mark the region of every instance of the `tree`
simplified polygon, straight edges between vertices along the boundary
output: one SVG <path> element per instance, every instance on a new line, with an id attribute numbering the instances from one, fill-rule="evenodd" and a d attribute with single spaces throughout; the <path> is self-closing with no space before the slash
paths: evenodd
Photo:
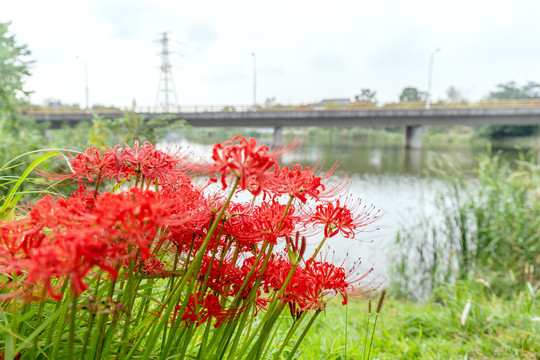
<path id="1" fill-rule="evenodd" d="M 402 102 L 418 102 L 425 101 L 426 97 L 426 93 L 420 91 L 416 88 L 412 87 L 406 87 L 408 88 L 404 88 L 399 98 L 401 103 Z"/>
<path id="2" fill-rule="evenodd" d="M 540 98 L 540 84 L 530 81 L 520 88 L 515 80 L 506 83 L 498 84 L 496 90 L 491 92 L 488 96 L 489 100 L 527 99 Z M 481 127 L 479 130 L 480 135 L 485 136 L 491 139 L 500 139 L 513 137 L 530 136 L 535 134 L 538 129 L 538 125 L 530 125 L 528 126 L 493 126 Z"/>
<path id="3" fill-rule="evenodd" d="M 10 23 L 4 23 L 0 22 L 0 117 L 10 114 L 14 115 L 18 106 L 26 101 L 29 93 L 23 90 L 23 86 L 25 78 L 30 75 L 29 68 L 30 61 L 26 59 L 31 54 L 26 45 L 18 45 L 14 36 L 9 34 L 9 28 Z"/>
<path id="4" fill-rule="evenodd" d="M 376 91 L 367 88 L 361 89 L 361 93 L 359 95 L 355 95 L 355 99 L 358 103 L 359 102 L 376 103 Z"/>
<path id="5" fill-rule="evenodd" d="M 498 90 L 490 92 L 488 99 L 494 100 L 515 99 L 525 99 L 540 98 L 540 84 L 530 81 L 526 83 L 523 87 L 518 87 L 517 82 L 515 81 L 511 81 L 506 83 L 496 85 Z"/>
<path id="6" fill-rule="evenodd" d="M 41 148 L 43 144 L 43 134 L 45 125 L 37 125 L 34 119 L 24 118 L 19 115 L 17 109 L 26 102 L 29 93 L 23 89 L 25 78 L 30 75 L 29 66 L 31 62 L 27 60 L 30 53 L 26 45 L 19 45 L 16 41 L 14 36 L 9 33 L 9 23 L 0 22 L 0 198 L 8 192 L 13 180 L 20 176 L 27 164 L 32 161 L 34 155 L 19 157 L 19 155 Z M 18 189 L 22 191 L 30 186 L 28 180 Z M 15 163 L 10 163 L 8 167 L 3 166 L 14 158 L 18 158 Z"/>
<path id="7" fill-rule="evenodd" d="M 448 100 L 452 103 L 459 103 L 465 101 L 465 100 L 460 90 L 459 90 L 453 86 L 450 86 L 446 92 Z"/>
<path id="8" fill-rule="evenodd" d="M 264 104 L 264 108 L 268 109 L 272 108 L 277 105 L 277 102 L 275 97 L 267 97 L 265 100 Z"/>

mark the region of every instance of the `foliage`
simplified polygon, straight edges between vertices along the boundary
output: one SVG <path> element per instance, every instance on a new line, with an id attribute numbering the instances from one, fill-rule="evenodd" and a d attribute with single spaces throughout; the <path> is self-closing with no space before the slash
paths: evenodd
<path id="1" fill-rule="evenodd" d="M 513 81 L 508 82 L 497 85 L 497 89 L 489 94 L 488 98 L 494 100 L 519 99 L 527 99 L 540 98 L 540 84 L 530 81 L 521 87 L 518 86 L 517 82 Z"/>
<path id="2" fill-rule="evenodd" d="M 366 88 L 362 89 L 361 88 L 361 92 L 359 95 L 355 95 L 355 101 L 360 102 L 375 103 L 377 102 L 376 97 L 376 91 Z"/>
<path id="3" fill-rule="evenodd" d="M 526 99 L 540 98 L 540 84 L 530 81 L 521 87 L 514 80 L 506 83 L 498 84 L 497 89 L 489 94 L 488 99 L 493 100 Z M 538 125 L 520 126 L 515 126 L 507 125 L 505 126 L 485 126 L 479 127 L 478 132 L 479 136 L 483 136 L 492 139 L 500 139 L 516 137 L 531 136 L 537 133 L 538 129 Z"/>
<path id="4" fill-rule="evenodd" d="M 534 136 L 538 131 L 538 125 L 511 126 L 513 125 L 488 125 L 486 126 L 481 126 L 477 128 L 477 135 L 480 137 L 484 137 L 491 140 L 501 140 L 510 138 L 521 137 Z"/>
<path id="5" fill-rule="evenodd" d="M 108 119 L 98 116 L 94 116 L 92 120 L 92 128 L 89 133 L 89 146 L 103 146 L 112 142 L 125 143 L 130 143 L 137 139 L 144 141 L 156 142 L 174 130 L 183 128 L 187 124 L 183 121 L 176 121 L 173 126 L 166 115 L 160 117 L 156 117 L 148 121 L 138 116 L 133 112 L 125 112 L 122 118 Z"/>
<path id="6" fill-rule="evenodd" d="M 514 284 L 522 287 L 528 282 L 535 286 L 540 282 L 540 273 L 534 270 L 540 266 L 540 196 L 540 166 L 535 164 L 533 156 L 529 160 L 524 156 L 512 166 L 498 155 L 491 157 L 485 155 L 478 160 L 477 177 L 473 180 L 455 166 L 446 171 L 435 169 L 449 185 L 448 189 L 440 194 L 438 200 L 438 213 L 428 218 L 416 227 L 404 230 L 397 239 L 403 250 L 396 264 L 393 277 L 397 292 L 406 297 L 424 298 L 441 284 L 472 278 L 482 278 L 489 282 L 496 294 L 504 296 Z M 447 158 L 443 158 L 446 169 L 451 163 Z"/>
<path id="7" fill-rule="evenodd" d="M 4 23 L 0 22 L 0 121 L 6 121 L 6 115 L 15 115 L 17 108 L 28 96 L 28 92 L 23 90 L 24 79 L 30 74 L 28 67 L 30 63 L 26 58 L 31 54 L 26 45 L 18 45 L 14 36 L 9 34 L 9 23 Z"/>
<path id="8" fill-rule="evenodd" d="M 459 103 L 466 102 L 466 101 L 460 90 L 459 90 L 453 86 L 450 86 L 447 90 L 446 95 L 447 93 L 447 97 L 451 104 L 452 103 Z"/>
<path id="9" fill-rule="evenodd" d="M 378 212 L 343 194 L 348 183 L 331 181 L 335 168 L 323 173 L 296 165 L 290 168 L 279 166 L 275 158 L 295 149 L 295 143 L 272 150 L 253 139 L 238 138 L 214 146 L 211 160 L 205 164 L 191 163 L 189 155 L 179 151 L 168 155 L 149 143 L 117 146 L 103 149 L 92 147 L 83 152 L 47 153 L 30 166 L 4 201 L 0 213 L 5 219 L 0 222 L 0 340 L 2 359 L 35 359 L 39 357 L 57 359 L 151 359 L 160 358 L 237 359 L 292 358 L 308 331 L 331 298 L 338 296 L 345 305 L 351 297 L 361 297 L 376 290 L 378 283 L 370 278 L 372 269 L 359 274 L 358 262 L 346 268 L 332 264 L 319 251 L 328 239 L 339 233 L 350 240 L 378 218 Z M 17 187 L 38 163 L 57 154 L 69 170 L 62 173 L 38 172 L 51 181 L 78 182 L 79 188 L 69 196 L 44 196 L 34 203 L 17 208 Z M 312 243 L 320 238 L 318 249 L 307 248 L 307 235 Z M 283 332 L 282 324 L 290 325 Z"/>
<path id="10" fill-rule="evenodd" d="M 16 121 L 7 121 L 0 122 L 0 177 L 3 181 L 0 182 L 0 196 L 7 194 L 9 187 L 21 174 L 24 170 L 27 164 L 33 161 L 38 155 L 35 151 L 44 146 L 44 138 L 45 124 L 37 125 L 33 119 L 21 118 Z M 23 184 L 21 190 L 28 190 L 34 188 L 34 182 L 31 178 Z M 23 152 L 24 156 L 18 156 Z"/>
<path id="11" fill-rule="evenodd" d="M 425 101 L 426 99 L 427 94 L 418 90 L 417 88 L 412 87 L 408 87 L 403 89 L 401 94 L 399 98 L 400 102 L 418 102 Z"/>
<path id="12" fill-rule="evenodd" d="M 0 196 L 7 194 L 11 185 L 22 173 L 28 164 L 35 160 L 42 152 L 37 150 L 46 148 L 51 149 L 61 148 L 66 149 L 68 142 L 73 150 L 80 150 L 90 146 L 96 146 L 101 147 L 113 142 L 131 143 L 135 138 L 154 143 L 165 139 L 176 131 L 185 131 L 187 127 L 185 121 L 176 121 L 172 124 L 167 117 L 156 117 L 148 122 L 132 113 L 126 112 L 122 118 L 114 119 L 107 119 L 95 116 L 91 123 L 82 122 L 73 128 L 66 124 L 60 129 L 48 129 L 47 123 L 37 124 L 34 119 L 27 117 L 20 117 L 13 123 L 14 127 L 10 126 L 11 122 L 0 123 L 0 176 L 4 181 L 0 183 Z M 41 178 L 30 177 L 22 184 L 21 191 L 38 190 L 48 186 Z M 57 167 L 56 163 L 50 161 L 41 165 L 52 170 Z M 13 158 L 17 158 L 17 162 L 10 162 Z M 71 191 L 71 187 L 61 189 Z M 9 161 L 11 165 L 6 166 Z"/>
<path id="13" fill-rule="evenodd" d="M 6 195 L 10 188 L 17 180 L 28 164 L 35 160 L 40 154 L 35 151 L 44 146 L 44 135 L 46 124 L 38 125 L 33 119 L 23 118 L 18 114 L 18 107 L 26 103 L 29 92 L 24 90 L 24 82 L 30 74 L 29 69 L 31 63 L 28 59 L 30 52 L 26 45 L 19 45 L 14 36 L 9 34 L 9 23 L 0 23 L 0 180 L 0 196 Z M 33 188 L 34 179 L 30 177 L 21 186 L 20 191 L 28 190 Z M 28 154 L 22 156 L 19 154 Z"/>

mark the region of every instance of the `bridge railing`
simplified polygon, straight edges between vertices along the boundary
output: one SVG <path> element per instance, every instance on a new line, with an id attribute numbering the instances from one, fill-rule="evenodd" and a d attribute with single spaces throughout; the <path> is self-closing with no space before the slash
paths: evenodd
<path id="1" fill-rule="evenodd" d="M 426 105 L 425 102 L 403 102 L 378 105 L 373 103 L 363 102 L 355 102 L 344 104 L 312 104 L 290 105 L 276 105 L 268 107 L 248 105 L 199 105 L 177 106 L 131 107 L 95 107 L 91 109 L 82 109 L 75 107 L 52 107 L 32 106 L 20 107 L 19 113 L 25 115 L 68 114 L 74 114 L 95 113 L 100 115 L 113 114 L 117 114 L 125 112 L 148 113 L 154 114 L 159 113 L 165 114 L 170 113 L 192 113 L 215 112 L 241 112 L 264 111 L 326 111 L 349 110 L 396 110 L 401 109 L 406 110 L 425 109 Z M 512 99 L 510 100 L 489 100 L 472 103 L 467 102 L 447 103 L 430 103 L 430 109 L 484 108 L 517 108 L 540 107 L 540 99 Z"/>

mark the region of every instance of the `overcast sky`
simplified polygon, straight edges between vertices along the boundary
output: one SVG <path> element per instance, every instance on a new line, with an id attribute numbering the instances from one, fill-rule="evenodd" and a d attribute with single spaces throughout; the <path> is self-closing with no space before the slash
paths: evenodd
<path id="1" fill-rule="evenodd" d="M 264 103 L 266 98 L 275 97 L 278 103 L 293 104 L 317 102 L 324 98 L 343 97 L 352 99 L 363 88 L 375 89 L 379 103 L 397 101 L 403 88 L 411 86 L 426 91 L 428 86 L 429 60 L 437 47 L 442 50 L 434 55 L 432 78 L 433 99 L 446 98 L 447 89 L 454 85 L 468 100 L 475 101 L 489 94 L 498 84 L 514 80 L 523 85 L 527 81 L 540 82 L 540 1 L 455 0 L 451 1 L 373 0 L 275 0 L 271 1 L 241 0 L 191 1 L 175 0 L 0 0 L 0 22 L 11 21 L 10 30 L 21 44 L 27 44 L 32 53 L 32 77 L 27 80 L 27 90 L 34 91 L 31 100 L 39 105 L 47 98 L 56 98 L 65 103 L 85 103 L 85 61 L 88 67 L 90 104 L 130 106 L 134 99 L 139 106 L 155 106 L 160 74 L 160 39 L 164 31 L 169 33 L 173 79 L 180 105 L 217 104 L 252 104 L 253 98 L 254 52 L 255 56 L 257 103 Z"/>

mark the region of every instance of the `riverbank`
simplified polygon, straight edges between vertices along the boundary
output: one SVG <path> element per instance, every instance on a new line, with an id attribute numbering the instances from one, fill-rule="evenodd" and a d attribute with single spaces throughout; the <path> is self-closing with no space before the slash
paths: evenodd
<path id="1" fill-rule="evenodd" d="M 539 298 L 538 282 L 523 283 L 507 294 L 504 300 L 491 289 L 502 284 L 501 278 L 490 279 L 475 277 L 470 282 L 438 290 L 423 303 L 395 299 L 397 292 L 390 288 L 390 297 L 378 321 L 372 354 L 375 358 L 394 359 L 505 359 L 511 358 L 536 359 L 540 357 L 539 342 L 538 302 Z M 471 142 L 483 140 L 474 138 L 474 134 L 461 129 L 454 131 L 426 131 L 424 136 L 425 150 L 412 152 L 419 157 L 410 156 L 402 147 L 403 133 L 397 129 L 310 129 L 306 132 L 297 132 L 293 128 L 284 135 L 305 139 L 304 146 L 296 152 L 292 160 L 305 165 L 322 161 L 327 168 L 339 159 L 342 169 L 350 175 L 353 181 L 352 193 L 368 204 L 373 203 L 384 212 L 380 231 L 362 233 L 363 243 L 359 244 L 358 255 L 369 267 L 373 264 L 378 272 L 383 267 L 381 258 L 376 256 L 387 250 L 381 246 L 369 251 L 371 239 L 375 245 L 385 239 L 393 243 L 401 218 L 406 217 L 405 225 L 414 225 L 415 219 L 409 208 L 417 209 L 421 199 L 433 200 L 434 196 L 427 180 L 420 175 L 441 154 L 450 155 L 459 160 L 468 159 L 472 164 L 470 169 L 477 168 L 476 153 L 456 150 L 471 148 Z M 311 339 L 302 346 L 300 359 L 362 359 L 367 315 L 367 302 L 352 300 L 347 313 L 341 308 L 330 306 L 311 333 Z M 520 223 L 516 217 L 516 209 L 529 209 L 539 202 L 532 197 L 521 206 L 512 198 L 517 194 L 515 186 L 509 192 L 504 204 L 516 206 L 511 209 L 501 207 L 500 217 L 485 226 L 495 234 L 500 234 L 500 239 L 523 239 L 525 226 L 514 226 L 516 233 L 505 231 L 511 227 L 494 227 L 503 224 L 503 218 L 511 224 L 529 224 L 534 231 L 534 221 L 540 217 L 534 215 Z M 174 142 L 175 138 L 198 144 L 211 144 L 242 134 L 272 142 L 272 131 L 240 130 L 236 129 L 225 131 L 179 128 L 166 133 Z M 118 137 L 118 131 L 112 131 L 106 122 L 99 123 L 90 130 L 90 135 L 79 133 L 81 142 L 90 139 L 95 146 L 112 145 L 110 137 Z M 510 149 L 524 148 L 535 139 L 515 139 L 502 145 Z M 518 174 L 500 176 L 493 184 L 504 184 L 507 179 L 534 179 L 523 171 Z M 131 121 L 126 127 L 129 131 L 139 130 L 130 137 L 143 133 L 144 127 L 136 128 Z M 471 305 L 465 323 L 461 326 L 461 319 L 469 299 Z M 498 258 L 509 258 L 508 254 L 521 254 L 523 249 L 513 252 L 511 248 Z M 427 212 L 430 226 L 434 221 L 429 208 Z M 333 245 L 342 244 L 341 239 L 334 239 Z M 345 356 L 345 339 L 348 339 L 347 356 Z M 353 257 L 357 255 L 348 248 L 344 248 Z M 485 151 L 488 142 L 478 145 Z M 487 204 L 486 210 L 500 207 Z M 487 253 L 485 259 L 498 259 Z M 511 261 L 516 264 L 526 265 L 524 261 Z M 479 209 L 478 214 L 489 214 L 483 209 Z M 381 143 L 385 146 L 363 146 Z M 527 263 L 538 265 L 529 259 Z M 142 140 L 150 139 L 138 136 Z"/>
<path id="2" fill-rule="evenodd" d="M 477 136 L 475 128 L 463 126 L 456 126 L 452 127 L 426 127 L 423 134 L 423 146 L 434 149 L 451 146 L 464 146 L 485 147 L 489 144 L 497 148 L 520 149 L 536 149 L 540 147 L 540 140 L 539 136 L 512 138 L 493 141 L 486 138 Z M 357 143 L 358 141 L 403 144 L 404 140 L 404 130 L 399 128 L 298 128 L 286 128 L 284 132 L 284 138 L 289 139 L 297 137 L 305 139 L 306 142 L 313 141 L 320 143 L 334 142 L 338 141 L 344 145 Z M 273 137 L 273 129 L 223 129 L 217 130 L 213 128 L 187 128 L 182 130 L 182 136 L 191 141 L 206 144 L 223 141 L 237 135 L 267 139 L 271 141 Z"/>

